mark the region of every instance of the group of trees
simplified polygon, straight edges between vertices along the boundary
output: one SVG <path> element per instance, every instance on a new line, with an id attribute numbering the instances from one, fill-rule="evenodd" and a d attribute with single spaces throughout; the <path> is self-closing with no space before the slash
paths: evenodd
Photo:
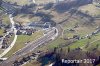
<path id="1" fill-rule="evenodd" d="M 44 7 L 45 10 L 51 9 L 53 7 L 54 3 L 50 3 L 52 2 L 45 4 Z"/>
<path id="2" fill-rule="evenodd" d="M 13 16 L 15 16 L 19 14 L 35 14 L 33 12 L 36 8 L 36 4 L 34 4 L 26 5 L 28 4 L 21 6 L 17 8 L 15 7 L 14 6 L 13 12 Z M 17 6 L 16 4 L 15 6 Z"/>
<path id="3" fill-rule="evenodd" d="M 50 22 L 51 25 L 54 26 L 57 24 L 52 20 L 53 16 L 54 15 L 47 14 L 43 12 L 38 12 L 34 14 L 36 15 L 34 16 L 36 16 L 40 17 L 42 22 L 47 23 L 45 22 Z"/>
<path id="4" fill-rule="evenodd" d="M 100 59 L 99 56 L 100 52 L 98 51 L 97 50 L 88 52 L 89 51 L 83 51 L 79 48 L 73 49 L 75 50 L 70 50 L 70 48 L 69 46 L 67 50 L 64 48 L 54 48 L 54 50 L 50 50 L 42 55 L 41 54 L 38 60 L 41 64 L 42 62 L 42 65 L 45 65 L 51 62 L 52 64 L 54 61 L 54 65 L 52 66 L 68 66 L 66 65 L 71 66 L 93 66 L 94 65 L 95 66 L 99 64 L 100 63 Z M 87 63 L 82 62 L 84 63 L 72 63 L 66 64 L 68 63 L 62 63 L 62 59 L 69 60 L 75 60 L 75 59 L 79 60 L 80 59 L 84 61 L 84 59 L 93 59 L 91 60 L 95 59 L 95 62 L 90 60 L 90 61 L 85 62 Z M 90 63 L 91 62 L 93 63 Z"/>
<path id="5" fill-rule="evenodd" d="M 28 5 L 23 5 L 20 11 L 21 13 L 32 14 L 34 9 L 36 9 L 35 6 L 36 8 L 36 4 L 32 4 Z"/>

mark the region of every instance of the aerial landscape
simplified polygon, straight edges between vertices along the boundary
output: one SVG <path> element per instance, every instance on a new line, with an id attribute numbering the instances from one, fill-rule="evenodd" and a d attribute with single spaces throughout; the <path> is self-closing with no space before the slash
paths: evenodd
<path id="1" fill-rule="evenodd" d="M 0 66 L 100 66 L 100 0 L 0 0 Z"/>

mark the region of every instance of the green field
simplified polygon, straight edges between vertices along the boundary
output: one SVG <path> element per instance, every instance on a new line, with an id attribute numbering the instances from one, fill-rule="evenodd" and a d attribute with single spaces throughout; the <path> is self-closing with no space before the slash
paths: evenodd
<path id="1" fill-rule="evenodd" d="M 2 29 L 0 29 L 0 35 L 3 35 L 4 34 Z"/>
<path id="2" fill-rule="evenodd" d="M 42 50 L 46 51 L 48 49 L 54 49 L 52 48 L 57 47 L 62 44 L 64 44 L 68 41 L 61 39 L 63 38 L 59 37 L 53 41 L 48 43 L 45 45 L 41 46 L 38 48 L 35 49 L 38 50 Z"/>
<path id="3" fill-rule="evenodd" d="M 5 50 L 0 49 L 0 54 Z"/>
<path id="4" fill-rule="evenodd" d="M 83 47 L 84 47 L 85 48 L 82 48 L 87 50 L 87 51 L 91 49 L 91 51 L 94 47 L 95 49 L 95 47 L 98 43 L 100 47 L 100 42 L 99 44 L 100 40 L 100 33 L 96 35 L 91 37 L 91 39 L 86 39 L 88 38 L 80 40 L 75 42 L 76 43 L 72 43 L 69 47 L 72 49 L 74 49 L 80 47 L 80 48 Z M 84 46 L 86 46 L 86 44 L 88 44 L 89 42 L 89 45 L 86 49 Z"/>
<path id="5" fill-rule="evenodd" d="M 12 42 L 14 38 L 14 35 L 12 36 L 8 39 L 8 44 L 9 46 Z M 1 49 L 0 49 L 0 54 L 5 50 Z"/>
<path id="6" fill-rule="evenodd" d="M 49 42 L 50 43 L 45 43 L 46 45 L 41 46 L 35 49 L 36 51 L 40 50 L 41 51 L 46 51 L 51 49 L 55 49 L 53 48 L 62 46 L 64 47 L 61 47 L 66 49 L 66 52 L 69 46 L 71 50 L 73 50 L 77 48 L 81 48 L 84 51 L 90 51 L 97 47 L 98 45 L 98 48 L 96 49 L 100 50 L 100 33 L 91 37 L 91 39 L 86 38 L 84 39 L 78 40 L 75 42 L 74 42 L 67 46 L 65 46 L 62 45 L 66 45 L 69 41 L 70 43 L 70 40 L 66 40 L 63 38 L 71 38 L 75 35 L 78 35 L 82 37 L 83 36 L 87 36 L 85 35 L 90 34 L 95 31 L 96 31 L 96 27 L 99 26 L 100 26 L 100 21 L 99 19 L 97 23 L 96 19 L 94 22 L 96 22 L 92 25 L 91 26 L 92 22 L 92 21 L 88 23 L 88 20 L 90 20 L 86 17 L 85 16 L 73 15 L 69 18 L 70 13 L 61 13 L 63 14 L 57 13 L 57 12 L 53 10 L 50 14 L 54 16 L 52 19 L 53 20 L 55 21 L 53 22 L 59 23 L 65 21 L 64 23 L 61 23 L 61 27 L 62 26 L 64 30 L 63 36 L 64 37 L 60 36 L 54 40 Z M 18 38 L 16 44 L 14 46 L 4 57 L 8 57 L 12 56 L 13 52 L 14 53 L 25 46 L 25 43 L 29 41 L 33 41 L 43 35 L 43 33 L 41 32 L 37 33 L 35 33 L 31 36 L 23 35 L 18 36 Z M 89 5 L 80 6 L 78 10 L 82 12 L 84 15 L 84 13 L 93 17 L 97 17 L 100 16 L 100 9 L 94 5 L 92 4 L 87 4 Z M 31 15 L 29 14 L 25 15 L 27 14 L 22 14 L 15 16 L 14 19 L 17 23 L 18 22 L 24 23 L 34 21 L 32 22 L 39 21 L 42 19 L 39 17 L 33 16 L 30 18 Z M 22 5 L 29 4 L 31 3 L 27 0 L 20 0 L 22 1 L 14 0 L 4 0 L 12 3 L 18 2 L 17 3 L 18 5 Z M 40 0 L 36 0 L 36 3 L 39 4 L 43 3 L 50 2 L 50 0 Z M 23 66 L 33 66 L 34 63 L 34 66 L 38 66 L 39 65 L 35 65 L 34 61 L 35 60 L 31 61 L 25 65 Z M 9 20 L 5 15 L 5 21 L 3 22 L 8 22 Z M 42 11 L 46 13 L 49 13 L 45 10 L 42 10 L 44 9 L 40 10 L 41 13 Z M 74 29 L 75 31 L 73 32 L 69 31 L 69 29 Z M 75 28 L 74 28 L 77 23 L 79 27 Z M 89 44 L 88 46 L 86 45 Z M 37 62 L 36 64 L 38 64 Z M 51 0 L 52 1 L 54 0 Z M 82 17 L 84 18 L 81 18 Z"/>
<path id="7" fill-rule="evenodd" d="M 4 8 L 0 6 L 0 10 L 4 10 Z"/>
<path id="8" fill-rule="evenodd" d="M 4 14 L 2 16 L 3 21 L 2 19 L 2 22 L 6 24 L 10 24 L 10 20 L 8 15 Z"/>
<path id="9" fill-rule="evenodd" d="M 92 26 L 86 26 L 82 24 L 81 20 L 79 20 L 79 22 L 75 19 L 71 20 L 71 21 L 66 23 L 65 25 L 64 23 L 63 30 L 64 28 L 63 36 L 66 37 L 72 38 L 73 36 L 73 35 L 86 36 L 86 35 L 91 33 L 95 31 L 96 25 L 94 26 L 90 25 Z M 75 28 L 74 27 L 77 22 L 79 27 Z M 75 31 L 70 32 L 72 31 L 69 31 L 69 29 L 73 29 Z"/>
<path id="10" fill-rule="evenodd" d="M 94 50 L 92 49 L 97 48 L 97 50 L 100 50 L 100 39 L 98 40 L 93 43 L 87 48 L 85 49 L 90 50 Z M 98 49 L 97 47 L 98 44 Z"/>
<path id="11" fill-rule="evenodd" d="M 64 32 L 64 36 L 71 38 L 75 35 L 83 36 L 87 36 L 86 35 L 91 33 L 95 31 L 95 29 L 93 28 L 84 27 L 81 27 L 74 29 L 76 31 L 72 32 L 68 30 L 65 30 Z"/>
<path id="12" fill-rule="evenodd" d="M 23 23 L 32 22 L 38 22 L 42 19 L 39 17 L 33 16 L 29 14 L 20 14 L 16 16 L 15 15 L 14 20 L 17 22 Z"/>
<path id="13" fill-rule="evenodd" d="M 81 47 L 80 48 L 85 46 L 88 42 L 90 42 L 89 47 L 86 48 L 83 48 L 83 51 L 85 49 L 86 51 L 92 50 L 93 48 L 95 48 L 96 45 L 99 44 L 98 50 L 100 50 L 100 33 L 94 36 L 92 36 L 92 38 L 91 39 L 88 39 L 86 38 L 86 39 L 79 40 L 69 45 L 69 46 L 61 47 L 64 48 L 67 51 L 68 47 L 70 47 L 71 50 Z M 63 44 L 66 44 L 69 41 L 62 39 L 60 37 L 51 42 L 50 42 L 43 46 L 40 46 L 40 47 L 36 48 L 36 50 L 40 50 L 40 51 L 46 51 L 54 48 L 57 47 L 62 44 L 63 45 Z M 24 65 L 24 66 L 33 66 L 33 64 L 34 64 L 34 66 L 38 66 L 38 63 L 37 64 L 34 64 L 34 62 L 32 61 Z M 99 39 L 98 41 L 95 40 Z M 93 42 L 93 41 L 96 41 L 96 42 Z M 93 43 L 92 42 L 93 42 Z"/>
<path id="14" fill-rule="evenodd" d="M 86 38 L 84 39 L 79 40 L 73 43 L 68 46 L 63 46 L 66 47 L 66 51 L 69 46 L 71 50 L 76 49 L 74 48 L 78 48 L 84 47 L 82 48 L 84 51 L 84 49 L 88 51 L 93 49 L 93 47 L 94 49 L 96 45 L 99 44 L 98 49 L 99 51 L 100 49 L 99 50 L 100 46 L 100 33 L 96 35 L 91 37 L 91 39 Z M 42 46 L 41 46 L 35 50 L 42 50 L 46 51 L 48 49 L 53 49 L 54 47 L 58 47 L 59 45 L 63 45 L 67 43 L 68 41 L 69 40 L 65 40 L 59 37 L 60 38 L 58 38 L 51 42 L 50 41 L 48 45 L 48 42 L 46 45 Z M 89 46 L 86 48 L 83 46 L 87 46 L 85 45 L 88 44 L 89 42 Z"/>
<path id="15" fill-rule="evenodd" d="M 95 31 L 96 31 L 96 27 L 100 25 L 99 24 L 98 25 L 96 21 L 94 25 L 89 24 L 93 22 L 88 23 L 88 25 L 87 25 L 83 23 L 87 23 L 87 19 L 89 19 L 85 17 L 83 20 L 80 16 L 77 16 L 73 15 L 73 16 L 68 19 L 68 20 L 61 24 L 64 30 L 63 35 L 63 37 L 68 38 L 72 38 L 74 34 L 75 35 L 78 35 L 82 37 L 83 36 L 87 36 L 85 35 L 90 34 Z M 100 14 L 100 10 L 98 8 L 91 4 L 83 6 L 82 5 L 79 9 L 80 11 L 81 9 L 84 14 L 86 10 L 87 12 L 88 10 L 88 13 L 92 16 L 96 15 L 96 16 Z M 40 47 L 40 50 L 50 49 L 56 47 L 60 46 L 59 45 L 65 44 L 69 41 L 59 38 L 57 38 L 57 39 L 51 42 L 47 45 Z M 73 43 L 68 47 L 72 47 L 70 48 L 73 49 L 84 46 L 85 45 L 90 41 L 91 42 L 92 41 L 96 41 L 94 40 L 100 39 L 99 36 L 100 38 L 99 34 L 98 36 L 93 36 L 92 39 L 86 39 L 88 38 L 80 40 L 75 42 L 76 43 Z M 56 18 L 54 20 L 58 19 L 57 20 L 59 21 L 55 21 L 58 23 L 62 18 L 63 16 L 65 20 L 67 18 L 68 18 L 69 13 L 67 16 L 67 13 L 61 14 L 57 14 L 57 13 L 53 11 L 52 13 L 54 14 L 54 18 Z M 74 29 L 75 31 L 76 32 L 71 32 L 67 29 Z M 79 27 L 75 28 L 74 28 L 77 23 Z M 85 20 L 86 18 L 86 22 Z M 58 16 L 59 15 L 61 16 Z"/>
<path id="16" fill-rule="evenodd" d="M 9 46 L 11 44 L 14 39 L 14 35 L 12 35 L 9 39 Z"/>
<path id="17" fill-rule="evenodd" d="M 12 56 L 13 52 L 14 53 L 20 49 L 24 47 L 25 47 L 25 43 L 29 41 L 33 41 L 42 36 L 43 34 L 43 32 L 39 31 L 41 32 L 36 32 L 32 35 L 31 36 L 25 35 L 19 35 L 17 39 L 16 44 L 14 46 L 4 57 L 8 57 Z"/>

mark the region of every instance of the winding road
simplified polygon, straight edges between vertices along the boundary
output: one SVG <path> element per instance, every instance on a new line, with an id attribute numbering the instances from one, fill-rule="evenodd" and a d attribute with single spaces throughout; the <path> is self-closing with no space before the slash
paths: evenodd
<path id="1" fill-rule="evenodd" d="M 8 32 L 7 33 L 3 38 L 7 35 L 9 35 L 9 33 L 13 31 L 15 36 L 14 35 L 14 39 L 8 48 L 4 50 L 4 51 L 1 55 L 0 53 L 0 58 L 7 54 L 12 48 L 14 45 L 17 39 L 16 31 L 17 33 L 17 31 L 14 25 L 15 24 L 13 20 L 13 17 L 10 15 L 9 14 L 10 21 L 12 25 L 11 30 Z"/>

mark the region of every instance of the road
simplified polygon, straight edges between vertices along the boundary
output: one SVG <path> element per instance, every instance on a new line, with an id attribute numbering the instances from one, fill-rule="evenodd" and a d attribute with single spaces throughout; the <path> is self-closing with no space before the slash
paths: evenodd
<path id="1" fill-rule="evenodd" d="M 9 15 L 10 21 L 12 25 L 12 26 L 9 32 L 6 32 L 8 33 L 3 37 L 4 39 L 6 35 L 9 35 L 10 32 L 14 32 L 14 36 L 15 34 L 14 39 L 8 48 L 4 50 L 5 51 L 1 54 L 0 55 L 0 59 L 2 57 L 11 50 L 15 43 L 17 39 L 17 35 L 16 34 L 17 31 L 15 27 L 14 26 L 15 22 L 14 24 L 13 17 L 10 16 L 12 15 Z M 2 41 L 3 43 L 3 38 Z"/>
<path id="2" fill-rule="evenodd" d="M 45 44 L 45 42 L 50 41 L 48 40 L 52 40 L 51 39 L 56 33 L 55 34 L 55 29 L 52 29 L 52 30 L 42 37 L 35 41 L 30 43 L 31 44 L 27 44 L 25 47 L 18 51 L 11 57 L 5 61 L 3 61 L 0 65 L 1 66 L 7 66 L 5 65 L 9 66 L 13 66 L 13 64 L 12 64 L 16 59 L 24 56 L 24 55 L 29 53 L 39 46 Z M 61 29 L 59 27 L 56 28 Z"/>

